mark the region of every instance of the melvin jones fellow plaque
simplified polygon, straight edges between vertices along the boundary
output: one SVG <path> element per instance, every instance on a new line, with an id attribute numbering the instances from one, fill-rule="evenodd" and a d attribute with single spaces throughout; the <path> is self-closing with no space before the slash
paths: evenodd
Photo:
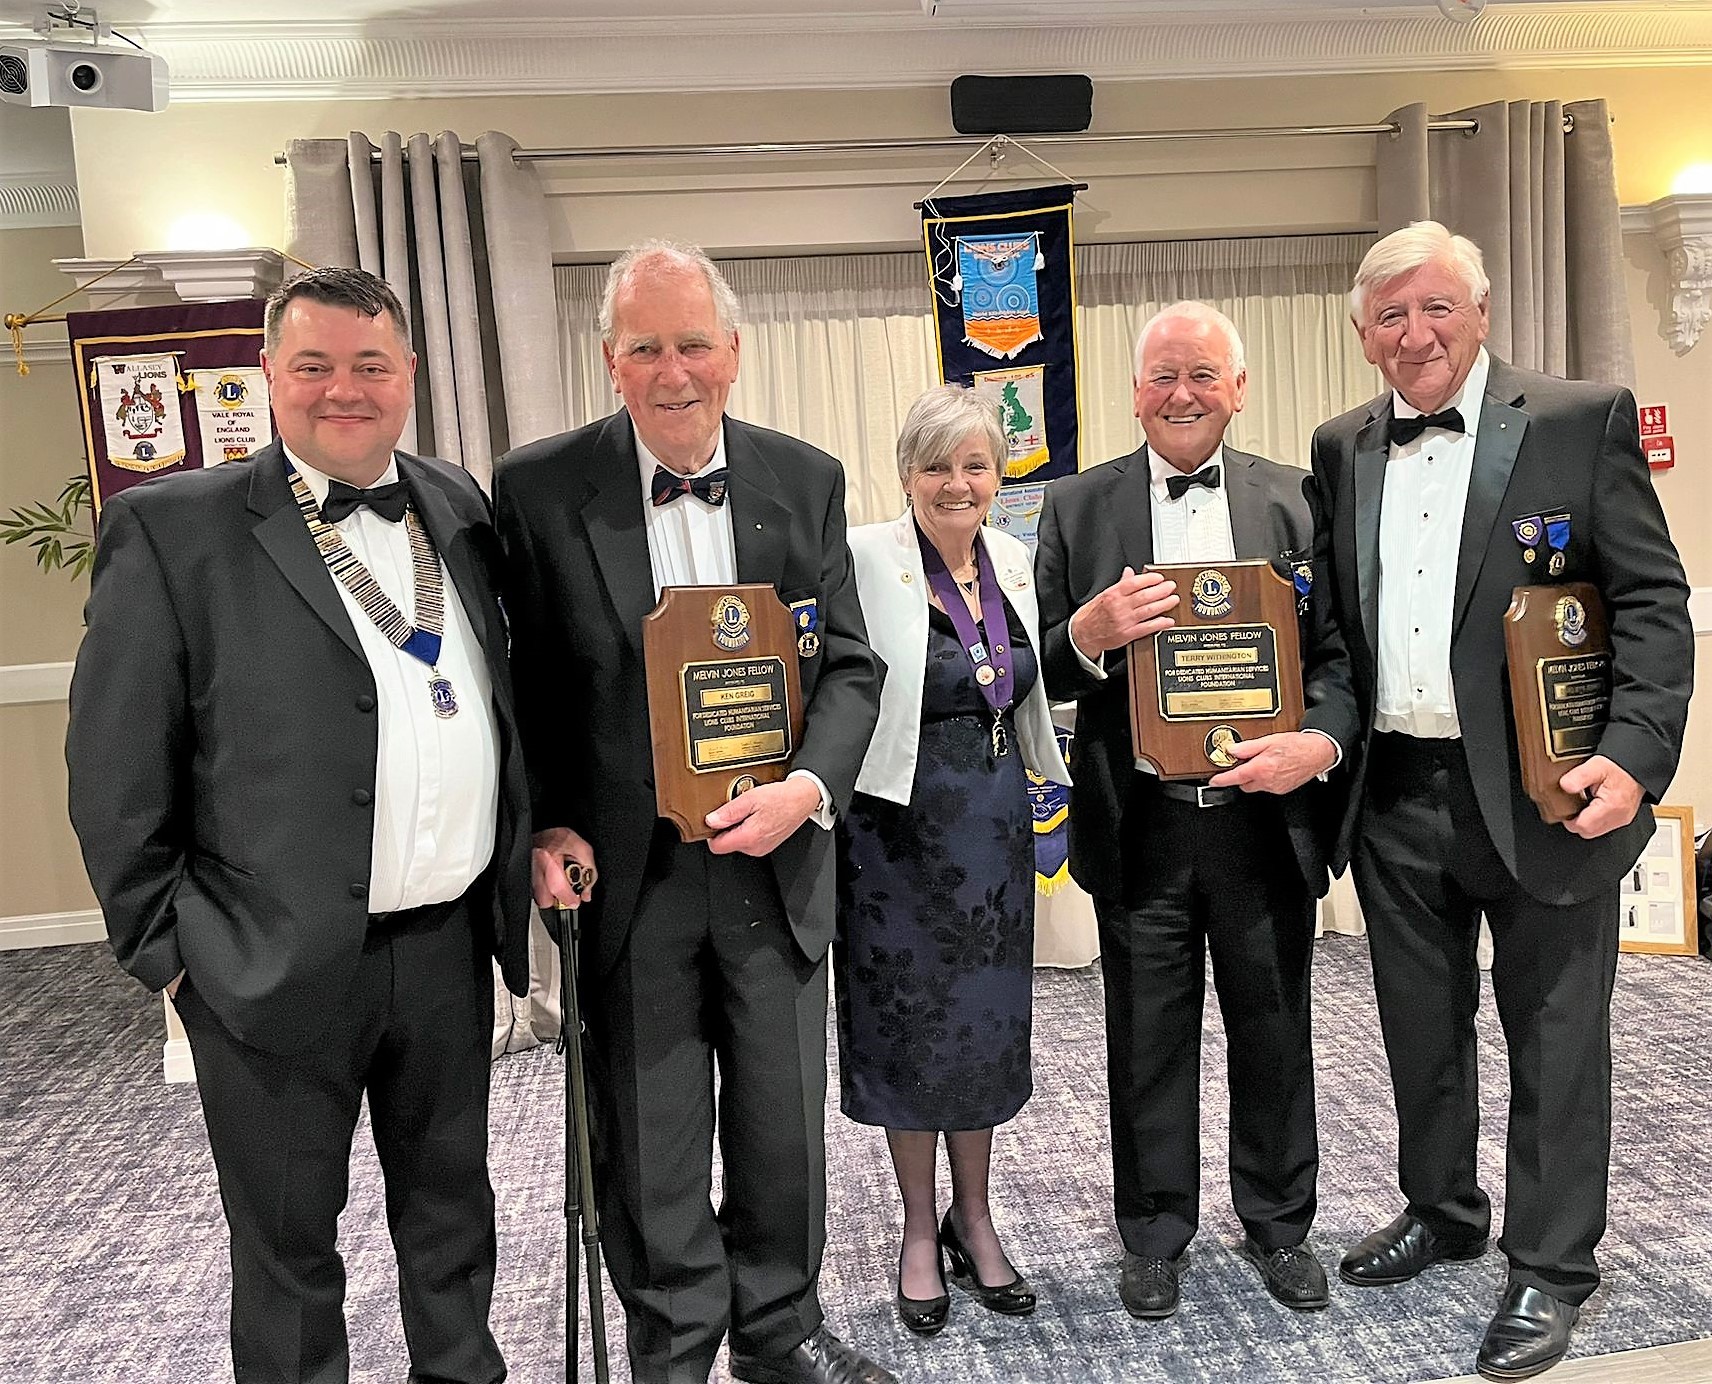
<path id="1" fill-rule="evenodd" d="M 664 587 L 658 605 L 643 621 L 643 635 L 658 815 L 672 820 L 685 842 L 713 836 L 705 815 L 750 787 L 784 778 L 802 732 L 798 627 L 771 586 L 757 585 Z"/>
<path id="2" fill-rule="evenodd" d="M 1173 627 L 1128 647 L 1132 739 L 1136 758 L 1148 760 L 1165 779 L 1205 779 L 1239 762 L 1229 749 L 1236 741 L 1299 728 L 1304 706 L 1295 588 L 1265 560 L 1149 567 L 1173 580 L 1181 596 Z"/>
<path id="3" fill-rule="evenodd" d="M 1505 618 L 1505 638 L 1509 680 L 1523 787 L 1546 823 L 1563 822 L 1577 814 L 1585 800 L 1562 789 L 1558 782 L 1565 773 L 1595 753 L 1609 717 L 1612 692 L 1612 652 L 1604 606 L 1595 588 L 1587 583 L 1515 587 Z"/>

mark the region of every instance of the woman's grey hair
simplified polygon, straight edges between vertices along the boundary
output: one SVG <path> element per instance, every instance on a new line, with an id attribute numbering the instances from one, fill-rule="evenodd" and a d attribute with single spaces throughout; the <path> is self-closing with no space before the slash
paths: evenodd
<path id="1" fill-rule="evenodd" d="M 1378 240 L 1365 255 L 1357 271 L 1349 298 L 1352 316 L 1359 327 L 1363 322 L 1367 293 L 1376 286 L 1442 259 L 1454 270 L 1468 291 L 1472 302 L 1477 304 L 1489 294 L 1490 282 L 1484 268 L 1482 251 L 1474 242 L 1463 236 L 1454 234 L 1436 220 L 1417 221 Z"/>
<path id="2" fill-rule="evenodd" d="M 971 436 L 978 436 L 987 444 L 995 466 L 1001 470 L 1008 452 L 1005 433 L 1000 421 L 1000 399 L 992 391 L 949 384 L 931 388 L 910 405 L 896 444 L 899 482 L 907 489 L 912 475 L 926 466 L 947 457 Z"/>
<path id="3" fill-rule="evenodd" d="M 609 347 L 615 343 L 614 308 L 617 297 L 631 275 L 645 265 L 663 259 L 680 267 L 699 270 L 708 284 L 713 299 L 720 331 L 729 336 L 739 328 L 741 314 L 738 298 L 722 273 L 707 254 L 699 246 L 661 238 L 651 238 L 627 248 L 610 266 L 599 311 L 599 323 L 602 339 Z"/>
<path id="4" fill-rule="evenodd" d="M 1240 335 L 1233 321 L 1218 309 L 1199 301 L 1186 300 L 1174 303 L 1161 309 L 1148 319 L 1138 334 L 1134 351 L 1133 374 L 1136 379 L 1140 378 L 1144 352 L 1149 335 L 1162 321 L 1179 319 L 1213 326 L 1222 331 L 1228 344 L 1226 368 L 1234 375 L 1242 373 L 1245 368 L 1245 351 Z"/>

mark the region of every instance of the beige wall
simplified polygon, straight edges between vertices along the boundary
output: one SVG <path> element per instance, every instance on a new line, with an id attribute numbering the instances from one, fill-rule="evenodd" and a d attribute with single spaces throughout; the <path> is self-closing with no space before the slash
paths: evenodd
<path id="1" fill-rule="evenodd" d="M 1668 301 L 1667 278 L 1661 253 L 1650 235 L 1626 235 L 1626 282 L 1634 329 L 1639 404 L 1666 404 L 1677 447 L 1677 463 L 1671 470 L 1655 473 L 1655 483 L 1693 588 L 1712 589 L 1712 529 L 1706 518 L 1712 511 L 1712 333 L 1706 336 L 1685 356 L 1676 356 L 1660 332 L 1662 306 Z M 1681 765 L 1667 801 L 1694 806 L 1699 823 L 1712 826 L 1712 690 L 1712 634 L 1696 639 L 1696 688 Z"/>
<path id="2" fill-rule="evenodd" d="M 238 219 L 250 244 L 284 246 L 283 173 L 271 160 L 291 137 L 343 137 L 350 129 L 455 130 L 467 140 L 488 128 L 504 130 L 526 147 L 603 146 L 949 134 L 946 93 L 937 88 L 878 93 L 777 93 L 484 98 L 426 101 L 179 104 L 157 115 L 82 110 L 73 114 L 87 254 L 112 257 L 166 245 L 177 215 L 215 209 Z M 916 244 L 920 226 L 910 205 L 955 165 L 957 156 L 927 153 L 743 161 L 541 165 L 551 198 L 555 253 L 560 260 L 599 259 L 642 234 L 678 233 L 724 253 L 895 248 Z M 1414 100 L 1441 111 L 1497 99 L 1606 97 L 1614 114 L 1620 198 L 1629 205 L 1664 196 L 1678 169 L 1712 149 L 1712 108 L 1705 100 L 1705 69 L 1650 68 L 1102 84 L 1095 97 L 1098 128 L 1120 130 L 1371 122 Z M 1091 188 L 1078 202 L 1078 235 L 1086 240 L 1361 229 L 1373 224 L 1371 137 L 1052 147 L 1047 156 Z M 1626 248 L 1641 401 L 1670 404 L 1682 463 L 1658 483 L 1693 581 L 1712 586 L 1712 537 L 1698 521 L 1712 496 L 1707 457 L 1712 450 L 1711 341 L 1677 359 L 1659 336 L 1662 265 L 1650 241 L 1632 236 Z M 0 596 L 32 590 L 31 659 L 64 657 L 76 639 L 76 601 L 16 581 L 14 562 L 0 569 Z M 1698 702 L 1673 800 L 1692 802 L 1712 821 L 1712 713 Z M 83 907 L 80 883 L 43 903 L 66 877 L 62 842 L 40 844 L 47 863 L 31 886 L 32 910 Z M 172 180 L 137 181 L 129 157 L 142 137 L 152 146 L 209 153 L 176 166 Z M 62 786 L 38 780 L 29 803 L 9 797 L 0 804 L 49 817 L 60 812 Z M 23 910 L 7 870 L 0 915 Z M 60 730 L 36 717 L 28 733 L 53 738 Z M 1030 161 L 1013 153 L 1006 168 L 1027 174 Z M 10 460 L 0 483 L 13 485 Z"/>
<path id="3" fill-rule="evenodd" d="M 94 905 L 65 813 L 66 786 L 63 757 L 66 711 L 63 701 L 32 704 L 0 704 L 0 859 L 0 918 L 83 910 Z M 69 362 L 35 361 L 27 378 L 18 376 L 9 345 L 0 353 L 0 509 L 54 499 L 66 478 L 83 470 L 83 447 Z M 39 572 L 27 546 L 0 546 L 0 666 L 53 663 L 71 659 L 77 647 L 87 580 Z M 75 227 L 0 231 L 0 312 L 32 311 L 60 295 L 70 285 L 50 261 L 81 254 L 81 234 Z M 63 325 L 31 329 L 29 339 L 63 339 Z"/>
<path id="4" fill-rule="evenodd" d="M 876 93 L 735 93 L 175 105 L 156 115 L 81 109 L 73 117 L 90 255 L 108 256 L 156 246 L 184 210 L 218 209 L 239 219 L 253 243 L 280 245 L 283 239 L 282 172 L 271 159 L 292 137 L 339 137 L 351 130 L 456 131 L 468 140 L 488 128 L 504 130 L 526 147 L 606 146 L 949 134 L 948 101 L 943 88 Z M 923 154 L 734 161 L 545 164 L 555 206 L 555 250 L 561 258 L 597 258 L 643 233 L 672 228 L 717 250 L 914 245 L 920 228 L 910 204 L 954 167 L 962 156 Z M 1706 69 L 1651 68 L 1102 84 L 1095 97 L 1098 128 L 1118 130 L 1372 122 L 1414 100 L 1441 111 L 1497 99 L 1606 97 L 1614 113 L 1621 200 L 1639 204 L 1664 194 L 1677 170 L 1712 149 L 1712 111 L 1705 99 Z M 1051 147 L 1047 156 L 1091 187 L 1079 202 L 1078 234 L 1095 238 L 1365 228 L 1372 219 L 1372 139 L 1363 138 Z M 160 147 L 218 150 L 218 155 L 184 164 L 173 179 L 138 185 L 129 156 L 143 136 Z M 1028 170 L 1028 159 L 1012 154 L 1009 166 Z"/>

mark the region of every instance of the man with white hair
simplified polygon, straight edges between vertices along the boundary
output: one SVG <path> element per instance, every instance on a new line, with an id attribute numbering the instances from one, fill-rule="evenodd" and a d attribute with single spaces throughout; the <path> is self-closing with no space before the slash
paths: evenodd
<path id="1" fill-rule="evenodd" d="M 1325 1272 L 1304 1243 L 1315 1213 L 1318 1157 L 1310 1032 L 1310 971 L 1316 898 L 1327 888 L 1326 858 L 1341 805 L 1337 784 L 1316 781 L 1354 741 L 1355 721 L 1327 713 L 1321 691 L 1345 656 L 1307 567 L 1313 536 L 1309 473 L 1226 447 L 1225 430 L 1244 402 L 1247 381 L 1241 339 L 1228 317 L 1201 303 L 1177 303 L 1151 318 L 1137 340 L 1133 404 L 1147 443 L 1133 453 L 1047 487 L 1036 560 L 1045 679 L 1052 696 L 1077 700 L 1076 766 L 1070 817 L 1070 873 L 1094 898 L 1102 945 L 1116 1220 L 1125 1250 L 1118 1288 L 1126 1310 L 1143 1320 L 1171 1316 L 1199 1214 L 1199 1062 L 1206 956 L 1210 953 L 1229 1051 L 1231 1200 L 1246 1232 L 1243 1249 L 1276 1299 L 1295 1309 L 1324 1308 L 1328 1301 Z M 1267 751 L 1238 787 L 1163 780 L 1133 754 L 1125 647 L 1170 625 L 1176 588 L 1147 565 L 1269 559 L 1311 588 L 1301 604 L 1307 728 L 1252 741 Z"/>
<path id="2" fill-rule="evenodd" d="M 1600 1282 L 1593 1249 L 1605 1230 L 1610 1132 L 1609 1008 L 1617 954 L 1620 880 L 1652 835 L 1651 809 L 1675 774 L 1692 682 L 1693 644 L 1684 576 L 1639 446 L 1636 405 L 1628 390 L 1520 371 L 1487 353 L 1488 284 L 1478 247 L 1435 222 L 1420 222 L 1379 240 L 1358 269 L 1350 305 L 1365 353 L 1391 388 L 1316 430 L 1311 459 L 1325 509 L 1315 562 L 1350 654 L 1348 698 L 1362 729 L 1335 867 L 1350 858 L 1369 933 L 1378 1005 L 1397 1107 L 1402 1214 L 1346 1253 L 1339 1272 L 1352 1285 L 1400 1284 L 1438 1261 L 1475 1258 L 1486 1250 L 1491 1205 L 1477 1178 L 1476 941 L 1482 913 L 1492 927 L 1494 995 L 1509 1049 L 1510 1098 L 1504 1234 L 1509 1283 L 1477 1356 L 1479 1372 L 1493 1379 L 1527 1378 L 1563 1356 L 1581 1304 Z M 1507 681 L 1503 618 L 1516 585 L 1588 581 L 1602 594 L 1614 652 L 1609 722 L 1592 757 L 1562 775 L 1561 786 L 1588 803 L 1564 825 L 1546 824 L 1523 790 Z"/>
<path id="3" fill-rule="evenodd" d="M 892 1384 L 893 1376 L 825 1329 L 817 1291 L 825 1231 L 826 954 L 834 931 L 832 817 L 847 804 L 877 718 L 881 665 L 868 644 L 846 541 L 842 467 L 812 446 L 725 416 L 738 365 L 737 301 L 717 267 L 696 247 L 649 241 L 613 263 L 601 315 L 605 359 L 623 409 L 607 418 L 514 451 L 496 471 L 496 522 L 508 559 L 518 714 L 533 791 L 535 901 L 585 909 L 585 982 L 600 1230 L 610 1275 L 625 1307 L 632 1376 L 640 1384 L 704 1384 L 728 1328 L 733 1376 L 763 1384 Z M 787 779 L 750 788 L 708 816 L 712 839 L 686 843 L 657 812 L 641 625 L 665 585 L 769 584 L 796 614 L 804 727 Z M 601 869 L 588 899 L 566 879 L 566 861 Z M 722 1201 L 711 1205 L 711 1153 L 716 1131 L 722 1155 Z"/>

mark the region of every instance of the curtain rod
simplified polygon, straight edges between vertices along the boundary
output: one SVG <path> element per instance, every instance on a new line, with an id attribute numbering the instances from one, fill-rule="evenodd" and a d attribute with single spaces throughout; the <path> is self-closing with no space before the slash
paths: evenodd
<path id="1" fill-rule="evenodd" d="M 966 149 L 989 141 L 994 137 L 960 136 L 861 140 L 838 140 L 780 143 L 720 144 L 518 149 L 513 156 L 520 161 L 710 157 L 739 157 Z M 1025 140 L 1031 144 L 1114 144 L 1190 140 L 1328 136 L 1397 135 L 1402 127 L 1394 121 L 1369 124 L 1325 125 L 1177 130 L 1113 133 L 1072 133 L 998 137 L 1015 142 Z M 1472 119 L 1432 119 L 1427 122 L 1428 131 L 1479 132 L 1479 121 Z M 478 157 L 473 147 L 464 147 L 463 160 L 472 162 Z M 1564 116 L 1564 133 L 1573 132 L 1574 116 Z M 274 155 L 275 165 L 286 165 L 287 155 L 281 151 Z M 378 162 L 382 154 L 377 150 L 370 157 Z"/>

